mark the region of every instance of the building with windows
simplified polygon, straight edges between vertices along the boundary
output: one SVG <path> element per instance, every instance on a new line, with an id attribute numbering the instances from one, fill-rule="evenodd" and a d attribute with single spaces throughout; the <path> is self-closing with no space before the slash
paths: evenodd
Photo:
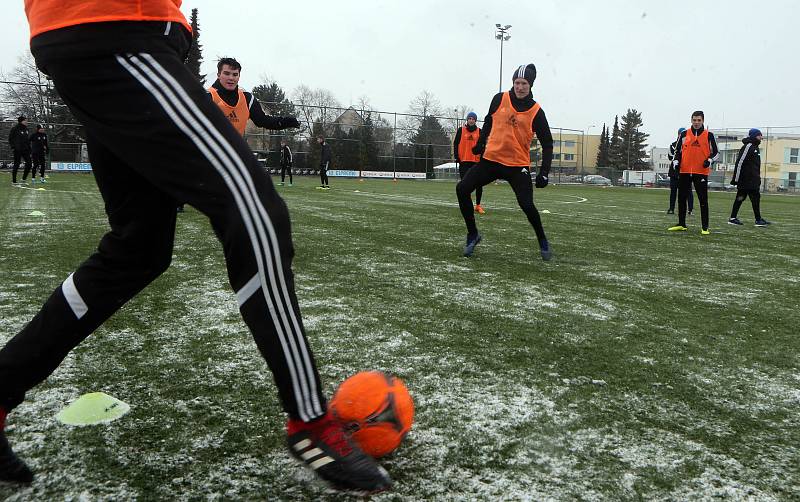
<path id="1" fill-rule="evenodd" d="M 553 158 L 551 172 L 566 174 L 591 174 L 596 173 L 596 161 L 600 143 L 600 135 L 585 135 L 580 131 L 568 130 L 553 128 L 552 132 L 554 143 Z M 538 165 L 541 154 L 541 147 L 536 139 L 531 146 L 531 158 L 534 165 Z"/>
<path id="2" fill-rule="evenodd" d="M 668 157 L 670 149 L 657 147 L 653 146 L 649 151 L 651 169 L 658 173 L 667 173 L 669 170 L 670 161 Z"/>

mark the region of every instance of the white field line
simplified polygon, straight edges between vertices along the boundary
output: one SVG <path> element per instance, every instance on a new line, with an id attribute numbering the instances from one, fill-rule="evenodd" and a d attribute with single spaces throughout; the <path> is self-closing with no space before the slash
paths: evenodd
<path id="1" fill-rule="evenodd" d="M 20 189 L 40 192 L 43 191 L 45 192 L 60 193 L 87 194 L 88 195 L 100 195 L 99 191 L 90 192 L 84 191 L 79 191 L 61 190 L 41 187 L 35 188 L 27 186 L 16 186 Z M 40 188 L 45 188 L 41 191 Z"/>
<path id="2" fill-rule="evenodd" d="M 400 195 L 381 193 L 366 192 L 358 190 L 350 193 L 362 196 L 377 198 L 383 198 L 396 200 L 402 202 L 406 201 L 421 204 L 449 207 L 458 207 L 457 202 L 448 202 L 437 199 L 415 196 Z M 588 198 L 564 194 L 558 194 L 567 197 L 573 197 L 579 200 L 571 201 L 550 201 L 547 203 L 552 203 L 571 204 L 587 202 Z M 519 210 L 518 206 L 508 207 L 510 206 L 498 206 L 492 205 L 491 209 L 508 210 Z"/>

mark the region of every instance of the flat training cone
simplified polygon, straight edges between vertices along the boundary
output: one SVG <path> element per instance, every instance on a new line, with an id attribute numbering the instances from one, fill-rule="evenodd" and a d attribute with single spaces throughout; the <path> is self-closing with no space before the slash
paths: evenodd
<path id="1" fill-rule="evenodd" d="M 46 215 L 42 212 L 37 210 L 31 211 L 33 212 L 28 213 L 28 216 L 42 216 Z"/>
<path id="2" fill-rule="evenodd" d="M 92 425 L 111 422 L 123 416 L 130 410 L 130 406 L 124 402 L 102 392 L 91 393 L 85 394 L 59 412 L 55 418 L 66 425 Z"/>
<path id="3" fill-rule="evenodd" d="M 38 188 L 34 190 L 41 191 L 46 191 L 46 189 L 44 188 Z"/>
<path id="4" fill-rule="evenodd" d="M 551 214 L 551 212 L 550 211 L 545 209 L 545 210 L 540 211 L 544 214 Z"/>

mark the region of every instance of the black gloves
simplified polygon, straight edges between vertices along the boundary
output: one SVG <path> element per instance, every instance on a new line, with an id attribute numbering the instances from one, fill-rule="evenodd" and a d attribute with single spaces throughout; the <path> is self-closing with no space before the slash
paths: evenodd
<path id="1" fill-rule="evenodd" d="M 549 182 L 548 177 L 542 173 L 538 173 L 535 179 L 535 187 L 538 188 L 543 188 L 547 186 Z"/>
<path id="2" fill-rule="evenodd" d="M 734 179 L 732 178 L 729 183 L 729 184 L 734 186 L 738 185 L 738 182 Z"/>
<path id="3" fill-rule="evenodd" d="M 284 128 L 298 128 L 300 127 L 300 123 L 298 121 L 295 117 L 282 117 L 281 121 Z"/>
<path id="4" fill-rule="evenodd" d="M 711 165 L 711 161 L 708 159 L 706 159 L 703 164 L 704 169 L 705 168 L 710 166 Z"/>
<path id="5" fill-rule="evenodd" d="M 479 142 L 472 148 L 472 153 L 476 155 L 482 155 L 485 149 L 485 143 Z"/>

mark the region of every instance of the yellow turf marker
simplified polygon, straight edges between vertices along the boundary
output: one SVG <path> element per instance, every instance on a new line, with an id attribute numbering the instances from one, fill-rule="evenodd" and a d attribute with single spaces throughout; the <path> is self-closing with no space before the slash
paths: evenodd
<path id="1" fill-rule="evenodd" d="M 111 422 L 123 416 L 130 410 L 130 406 L 124 402 L 102 392 L 91 393 L 85 394 L 59 412 L 55 418 L 66 425 L 92 425 Z"/>
<path id="2" fill-rule="evenodd" d="M 551 214 L 551 212 L 550 211 L 545 209 L 545 210 L 540 211 L 544 214 Z"/>
<path id="3" fill-rule="evenodd" d="M 46 189 L 44 188 L 38 188 L 34 190 L 41 191 L 46 191 Z"/>
<path id="4" fill-rule="evenodd" d="M 28 213 L 28 216 L 42 216 L 46 215 L 42 212 L 37 210 L 31 211 L 33 212 Z"/>

